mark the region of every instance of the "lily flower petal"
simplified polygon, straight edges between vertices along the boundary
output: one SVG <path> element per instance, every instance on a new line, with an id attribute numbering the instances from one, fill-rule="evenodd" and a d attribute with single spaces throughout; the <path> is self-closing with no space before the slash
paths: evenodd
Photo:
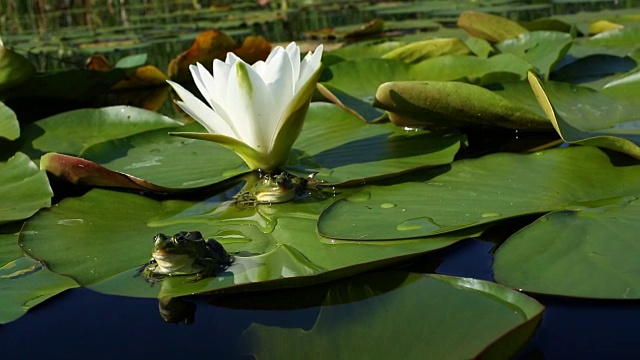
<path id="1" fill-rule="evenodd" d="M 205 127 L 209 133 L 219 133 L 219 134 L 235 138 L 234 132 L 218 114 L 187 90 L 177 83 L 171 81 L 167 81 L 183 100 L 182 102 L 178 101 L 177 104 L 188 114 L 195 120 Z"/>
<path id="2" fill-rule="evenodd" d="M 215 59 L 213 63 L 213 74 L 209 73 L 202 65 L 192 65 L 190 69 L 196 86 L 207 102 L 208 106 L 178 84 L 169 81 L 182 100 L 178 105 L 203 125 L 210 134 L 176 133 L 182 136 L 218 142 L 237 152 L 252 169 L 260 169 L 267 172 L 275 171 L 286 162 L 290 150 L 300 132 L 321 68 L 322 45 L 318 46 L 314 52 L 306 55 L 304 59 L 300 60 L 300 49 L 294 42 L 285 48 L 279 47 L 274 48 L 265 61 L 259 61 L 251 66 L 232 53 L 228 53 L 224 62 Z"/>

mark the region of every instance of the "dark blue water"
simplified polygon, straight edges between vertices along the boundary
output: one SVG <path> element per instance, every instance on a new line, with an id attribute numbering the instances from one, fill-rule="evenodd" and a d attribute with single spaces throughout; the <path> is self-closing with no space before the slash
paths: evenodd
<path id="1" fill-rule="evenodd" d="M 311 328 L 318 313 L 317 307 L 289 310 L 247 310 L 210 305 L 203 299 L 194 299 L 197 308 L 194 322 L 190 325 L 165 323 L 159 314 L 157 300 L 129 298 L 103 295 L 84 289 L 77 289 L 56 297 L 33 310 L 17 321 L 0 327 L 0 346 L 2 358 L 30 358 L 65 359 L 84 358 L 98 359 L 131 358 L 143 359 L 156 358 L 237 358 L 236 340 L 250 324 L 255 322 L 274 326 Z M 565 299 L 550 297 L 537 297 L 546 307 L 542 323 L 532 341 L 520 355 L 520 359 L 640 359 L 640 302 L 592 301 Z M 437 268 L 438 273 L 491 280 L 491 251 L 495 244 L 473 239 L 416 260 L 414 264 L 404 268 L 416 271 L 429 263 L 445 259 Z"/>

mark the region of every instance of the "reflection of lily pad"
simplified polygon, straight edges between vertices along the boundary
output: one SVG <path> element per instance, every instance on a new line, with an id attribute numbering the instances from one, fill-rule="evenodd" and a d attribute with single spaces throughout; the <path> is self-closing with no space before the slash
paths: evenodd
<path id="1" fill-rule="evenodd" d="M 104 292 L 134 296 L 154 297 L 160 294 L 173 296 L 210 291 L 239 286 L 264 287 L 301 285 L 349 275 L 452 244 L 461 239 L 474 235 L 478 230 L 452 234 L 447 236 L 396 242 L 383 242 L 375 244 L 327 241 L 315 233 L 316 219 L 319 213 L 332 199 L 320 201 L 311 199 L 271 206 L 263 205 L 243 210 L 220 202 L 223 196 L 199 201 L 152 200 L 138 195 L 101 190 L 93 190 L 82 197 L 65 199 L 58 206 L 31 219 L 22 233 L 24 248 L 32 255 L 43 260 L 52 271 L 69 276 L 82 285 Z M 235 261 L 224 273 L 196 282 L 189 282 L 187 277 L 166 278 L 159 286 L 151 287 L 140 277 L 135 277 L 137 268 L 149 259 L 154 233 L 172 234 L 184 230 L 198 230 L 206 237 L 215 237 L 236 257 Z"/>
<path id="2" fill-rule="evenodd" d="M 540 320 L 543 307 L 534 300 L 513 290 L 491 283 L 479 280 L 438 275 L 421 275 L 390 272 L 369 274 L 340 282 L 328 288 L 326 297 L 315 324 L 309 330 L 252 324 L 243 335 L 240 343 L 243 352 L 249 350 L 253 356 L 260 358 L 294 358 L 303 353 L 322 353 L 323 357 L 341 359 L 351 358 L 354 354 L 369 359 L 420 358 L 428 354 L 428 358 L 439 359 L 506 358 L 514 354 L 528 341 Z M 388 292 L 389 284 L 403 282 Z M 381 328 L 389 331 L 369 331 Z"/>
<path id="3" fill-rule="evenodd" d="M 637 179 L 640 175 L 640 166 L 615 167 L 604 153 L 592 147 L 555 149 L 528 155 L 504 154 L 493 154 L 477 159 L 457 161 L 452 164 L 450 169 L 436 170 L 417 177 L 416 182 L 408 182 L 387 186 L 367 186 L 358 193 L 333 204 L 321 215 L 318 226 L 320 233 L 331 238 L 368 240 L 407 238 L 442 233 L 484 223 L 492 222 L 518 216 L 564 209 L 568 206 L 619 196 L 640 196 Z"/>

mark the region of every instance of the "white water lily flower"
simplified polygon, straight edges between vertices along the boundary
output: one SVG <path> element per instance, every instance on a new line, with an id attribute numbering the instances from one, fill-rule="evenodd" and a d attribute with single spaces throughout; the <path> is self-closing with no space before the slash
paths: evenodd
<path id="1" fill-rule="evenodd" d="M 300 48 L 293 41 L 285 48 L 277 47 L 272 50 L 266 61 L 259 61 L 250 66 L 233 53 L 228 53 L 225 62 L 216 59 L 213 63 L 213 74 L 209 73 L 202 64 L 191 65 L 190 69 L 196 85 L 208 104 L 207 105 L 177 83 L 168 81 L 183 101 L 176 102 L 184 111 L 205 127 L 209 133 L 173 133 L 181 136 L 218 142 L 235 151 L 248 164 L 251 169 L 272 172 L 285 164 L 292 146 L 300 133 L 313 92 L 321 71 L 322 44 L 300 61 Z"/>

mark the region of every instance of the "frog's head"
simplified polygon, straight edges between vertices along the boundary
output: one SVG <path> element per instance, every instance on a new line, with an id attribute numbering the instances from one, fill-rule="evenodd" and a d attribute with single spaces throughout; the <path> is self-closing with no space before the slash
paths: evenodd
<path id="1" fill-rule="evenodd" d="M 161 233 L 157 234 L 154 238 L 154 247 L 152 252 L 152 256 L 163 271 L 169 272 L 186 267 L 190 267 L 196 259 L 208 255 L 209 250 L 201 233 L 196 231 L 190 232 L 183 231 L 171 236 L 167 236 Z"/>

